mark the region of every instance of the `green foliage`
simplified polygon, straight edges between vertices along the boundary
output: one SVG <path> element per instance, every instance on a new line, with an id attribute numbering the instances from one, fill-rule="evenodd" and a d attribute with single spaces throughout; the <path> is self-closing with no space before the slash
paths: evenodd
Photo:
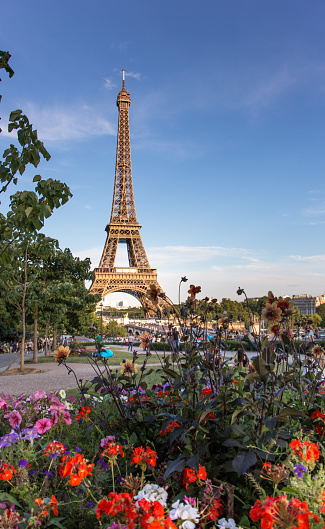
<path id="1" fill-rule="evenodd" d="M 322 304 L 316 308 L 316 314 L 321 317 L 321 321 L 319 325 L 323 328 L 325 328 L 325 304 Z"/>
<path id="2" fill-rule="evenodd" d="M 19 191 L 10 197 L 9 210 L 6 214 L 0 213 L 0 259 L 5 266 L 10 260 L 11 245 L 22 235 L 36 234 L 44 225 L 45 219 L 50 217 L 55 209 L 66 203 L 72 195 L 67 185 L 57 180 L 49 179 L 43 180 L 40 175 L 36 175 L 33 180 L 36 184 L 34 191 Z M 8 132 L 16 131 L 19 148 L 12 144 L 3 152 L 3 159 L 0 163 L 0 181 L 2 185 L 0 193 L 6 193 L 10 184 L 18 185 L 18 176 L 25 172 L 27 166 L 31 165 L 37 168 L 42 157 L 47 161 L 51 158 L 43 143 L 38 139 L 37 132 L 29 122 L 28 118 L 19 109 L 11 112 L 9 119 Z M 14 73 L 8 63 L 11 55 L 7 52 L 0 51 L 0 69 L 4 68 L 11 78 Z"/>

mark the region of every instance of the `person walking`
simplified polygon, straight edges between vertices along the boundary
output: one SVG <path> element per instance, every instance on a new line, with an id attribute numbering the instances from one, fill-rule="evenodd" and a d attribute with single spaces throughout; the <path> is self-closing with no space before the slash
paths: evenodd
<path id="1" fill-rule="evenodd" d="M 128 337 L 128 351 L 133 351 L 134 337 L 132 333 L 130 331 L 130 333 Z"/>

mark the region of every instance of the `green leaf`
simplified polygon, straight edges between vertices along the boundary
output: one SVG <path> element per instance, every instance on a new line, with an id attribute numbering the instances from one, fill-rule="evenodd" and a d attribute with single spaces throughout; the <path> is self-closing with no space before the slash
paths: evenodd
<path id="1" fill-rule="evenodd" d="M 13 496 L 7 493 L 0 493 L 0 502 L 10 502 L 16 505 L 20 508 L 22 508 L 22 507 Z"/>
<path id="2" fill-rule="evenodd" d="M 60 522 L 60 521 L 66 519 L 63 517 L 59 517 L 61 518 L 53 518 L 47 523 L 46 527 L 53 525 L 58 527 L 62 529 L 64 529 L 64 527 Z"/>
<path id="3" fill-rule="evenodd" d="M 242 475 L 251 467 L 257 462 L 257 458 L 255 452 L 240 452 L 234 459 L 232 462 L 233 467 L 239 476 Z"/>
<path id="4" fill-rule="evenodd" d="M 279 419 L 284 418 L 289 416 L 292 417 L 296 417 L 296 418 L 300 417 L 304 418 L 308 418 L 308 416 L 303 412 L 299 410 L 290 408 L 286 408 L 282 411 L 276 416 L 278 420 Z"/>
<path id="5" fill-rule="evenodd" d="M 17 109 L 17 110 L 11 112 L 9 117 L 9 121 L 15 121 L 21 117 L 22 111 L 21 109 Z"/>
<path id="6" fill-rule="evenodd" d="M 176 471 L 182 471 L 185 467 L 185 455 L 181 454 L 176 460 L 169 461 L 164 475 L 163 477 L 164 481 L 168 478 L 169 475 Z"/>
<path id="7" fill-rule="evenodd" d="M 33 182 L 38 182 L 43 179 L 42 178 L 40 175 L 35 175 L 33 179 Z"/>
<path id="8" fill-rule="evenodd" d="M 186 461 L 186 466 L 194 470 L 198 471 L 199 469 L 199 454 L 196 454 L 190 458 Z"/>

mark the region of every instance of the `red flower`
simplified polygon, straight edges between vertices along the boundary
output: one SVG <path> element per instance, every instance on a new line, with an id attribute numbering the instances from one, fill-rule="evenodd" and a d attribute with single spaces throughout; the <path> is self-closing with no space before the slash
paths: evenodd
<path id="1" fill-rule="evenodd" d="M 163 433 L 161 429 L 160 431 L 160 435 L 165 435 L 170 433 L 174 431 L 176 427 L 177 428 L 180 427 L 180 424 L 174 421 L 172 421 L 166 428 L 164 432 Z"/>
<path id="2" fill-rule="evenodd" d="M 298 440 L 294 440 L 290 443 L 289 447 L 293 450 L 294 454 L 300 458 L 308 463 L 310 462 L 313 464 L 317 460 L 318 460 L 320 456 L 320 452 L 316 444 L 313 443 L 306 440 L 303 443 L 299 438 Z"/>
<path id="3" fill-rule="evenodd" d="M 96 512 L 97 519 L 100 519 L 101 515 L 104 514 L 115 517 L 118 522 L 124 523 L 124 522 L 128 523 L 128 527 L 131 529 L 134 527 L 134 521 L 136 518 L 136 507 L 132 497 L 127 493 L 110 493 L 107 500 L 105 499 L 100 500 L 97 507 Z"/>
<path id="4" fill-rule="evenodd" d="M 86 415 L 87 415 L 86 420 L 89 420 L 88 415 L 91 411 L 91 409 L 87 406 L 83 406 L 85 407 L 81 407 L 81 408 L 77 416 L 76 415 L 76 419 L 78 422 L 80 418 L 82 418 Z"/>
<path id="5" fill-rule="evenodd" d="M 261 500 L 257 500 L 256 504 L 251 508 L 250 515 L 254 522 L 258 521 L 261 517 L 261 525 L 262 529 L 270 529 L 273 527 L 277 529 L 284 527 L 289 528 L 298 527 L 298 529 L 310 529 L 310 524 L 309 517 L 314 515 L 309 510 L 306 502 L 300 502 L 298 499 L 294 498 L 289 502 L 286 495 L 276 497 L 267 497 L 262 504 Z"/>
<path id="6" fill-rule="evenodd" d="M 215 499 L 213 502 L 207 515 L 207 519 L 212 521 L 216 521 L 220 516 L 222 512 L 222 505 L 220 500 L 219 499 Z"/>
<path id="7" fill-rule="evenodd" d="M 14 475 L 12 474 L 17 472 L 13 465 L 10 465 L 6 463 L 2 463 L 4 464 L 0 464 L 0 480 L 7 481 L 9 481 L 12 477 Z"/>
<path id="8" fill-rule="evenodd" d="M 107 457 L 115 464 L 116 461 L 118 456 L 124 457 L 124 453 L 121 445 L 116 443 L 114 441 L 107 444 L 103 447 L 104 449 L 102 453 L 99 455 L 102 457 Z"/>
<path id="9" fill-rule="evenodd" d="M 44 455 L 47 456 L 51 454 L 58 454 L 56 455 L 61 456 L 64 454 L 66 447 L 61 443 L 56 441 L 52 441 L 54 442 L 49 443 L 45 451 L 44 450 Z"/>
<path id="10" fill-rule="evenodd" d="M 201 288 L 200 286 L 190 285 L 188 292 L 189 293 L 191 298 L 195 298 L 196 294 L 200 293 L 201 292 Z"/>
<path id="11" fill-rule="evenodd" d="M 138 447 L 134 450 L 132 455 L 130 464 L 134 464 L 138 465 L 143 469 L 141 470 L 145 471 L 147 467 L 147 465 L 154 466 L 156 466 L 157 454 L 151 449 L 147 446 L 145 450 L 144 447 Z"/>
<path id="12" fill-rule="evenodd" d="M 290 308 L 290 304 L 289 300 L 285 299 L 282 299 L 277 301 L 277 307 L 281 309 L 283 315 L 285 315 Z"/>
<path id="13" fill-rule="evenodd" d="M 63 456 L 61 465 L 59 471 L 61 477 L 66 477 L 70 476 L 70 480 L 69 482 L 72 486 L 76 486 L 80 484 L 82 480 L 89 474 L 90 476 L 92 473 L 92 467 L 95 465 L 93 464 L 88 465 L 86 460 L 82 454 L 76 454 L 78 455 L 68 458 L 67 456 Z"/>
<path id="14" fill-rule="evenodd" d="M 196 473 L 193 469 L 187 468 L 184 469 L 183 480 L 183 485 L 184 483 L 186 489 L 188 490 L 189 488 L 189 484 L 192 483 L 197 482 L 195 481 L 200 480 L 204 481 L 207 479 L 207 475 L 206 470 L 204 466 L 199 465 L 199 469 Z"/>

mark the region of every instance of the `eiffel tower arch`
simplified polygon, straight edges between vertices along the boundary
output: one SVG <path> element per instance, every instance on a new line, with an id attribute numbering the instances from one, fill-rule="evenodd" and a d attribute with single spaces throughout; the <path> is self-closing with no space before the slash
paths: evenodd
<path id="1" fill-rule="evenodd" d="M 107 238 L 98 268 L 95 268 L 95 277 L 89 292 L 93 294 L 100 294 L 102 299 L 108 294 L 115 292 L 121 292 L 129 294 L 138 299 L 143 305 L 148 307 L 147 292 L 152 284 L 158 291 L 163 292 L 157 280 L 157 270 L 152 268 L 149 263 L 140 233 L 141 226 L 137 220 L 134 200 L 132 176 L 129 119 L 129 107 L 131 102 L 130 93 L 125 90 L 125 73 L 123 69 L 123 80 L 122 89 L 117 96 L 117 106 L 119 110 L 114 190 L 110 222 L 106 225 Z M 129 267 L 115 267 L 117 247 L 120 242 L 127 245 Z"/>

